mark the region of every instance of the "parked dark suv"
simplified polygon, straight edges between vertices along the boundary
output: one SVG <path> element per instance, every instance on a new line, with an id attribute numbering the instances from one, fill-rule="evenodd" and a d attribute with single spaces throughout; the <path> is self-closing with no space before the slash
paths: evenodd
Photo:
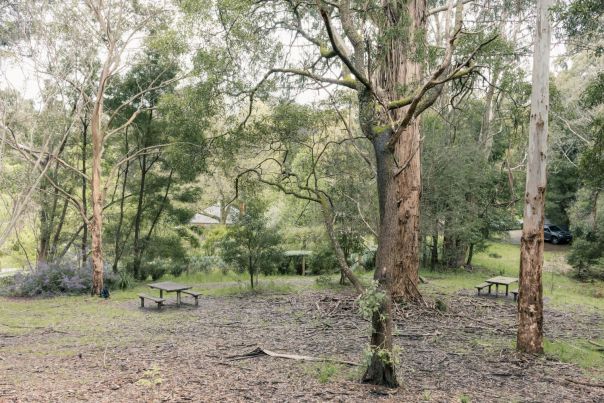
<path id="1" fill-rule="evenodd" d="M 572 235 L 569 231 L 561 229 L 558 226 L 546 224 L 544 226 L 544 240 L 553 244 L 566 243 L 572 243 Z"/>

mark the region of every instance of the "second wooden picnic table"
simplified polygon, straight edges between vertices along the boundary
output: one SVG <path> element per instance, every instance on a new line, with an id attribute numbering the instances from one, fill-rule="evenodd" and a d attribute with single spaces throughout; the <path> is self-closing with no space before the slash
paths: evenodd
<path id="1" fill-rule="evenodd" d="M 177 306 L 181 306 L 181 292 L 192 288 L 192 286 L 171 282 L 161 282 L 157 283 L 153 283 L 149 284 L 149 288 L 160 289 L 160 298 L 163 298 L 163 291 L 170 292 L 176 292 L 177 296 L 176 300 Z"/>
<path id="2" fill-rule="evenodd" d="M 496 296 L 498 293 L 498 289 L 499 285 L 505 285 L 506 289 L 506 293 L 505 295 L 507 296 L 509 292 L 509 285 L 519 281 L 518 280 L 517 278 L 500 276 L 498 276 L 486 280 L 485 279 L 486 283 L 493 284 L 496 286 Z M 490 288 L 489 286 L 489 290 L 490 292 Z"/>

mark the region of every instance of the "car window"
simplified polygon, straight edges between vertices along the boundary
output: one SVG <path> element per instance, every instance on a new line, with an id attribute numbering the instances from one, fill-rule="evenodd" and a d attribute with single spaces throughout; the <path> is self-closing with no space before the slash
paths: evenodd
<path id="1" fill-rule="evenodd" d="M 550 232 L 549 228 L 544 228 L 544 232 Z"/>
<path id="2" fill-rule="evenodd" d="M 549 227 L 551 231 L 561 231 L 561 229 L 556 226 L 551 226 Z"/>

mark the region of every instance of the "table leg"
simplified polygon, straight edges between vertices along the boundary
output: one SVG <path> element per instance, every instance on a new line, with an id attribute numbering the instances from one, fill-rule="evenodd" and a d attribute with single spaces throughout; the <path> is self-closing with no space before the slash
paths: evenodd
<path id="1" fill-rule="evenodd" d="M 498 296 L 498 289 L 499 285 L 497 282 L 496 287 L 496 296 Z"/>
<path id="2" fill-rule="evenodd" d="M 506 283 L 506 294 L 505 294 L 507 298 L 508 294 L 509 285 L 507 285 Z"/>
<path id="3" fill-rule="evenodd" d="M 177 295 L 177 306 L 180 306 L 181 304 L 181 295 L 180 291 L 176 291 Z"/>

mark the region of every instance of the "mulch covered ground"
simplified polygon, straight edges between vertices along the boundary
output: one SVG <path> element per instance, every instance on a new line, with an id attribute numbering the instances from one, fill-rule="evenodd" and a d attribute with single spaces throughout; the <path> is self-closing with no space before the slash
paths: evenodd
<path id="1" fill-rule="evenodd" d="M 466 395 L 473 402 L 603 402 L 604 387 L 591 380 L 576 366 L 545 358 L 532 358 L 516 354 L 511 346 L 515 336 L 515 306 L 511 299 L 479 298 L 471 294 L 443 295 L 432 293 L 431 298 L 441 298 L 449 308 L 444 313 L 426 307 L 398 306 L 396 312 L 397 333 L 396 342 L 402 349 L 398 377 L 402 384 L 396 391 L 360 384 L 356 367 L 261 356 L 239 359 L 231 357 L 252 351 L 258 346 L 274 351 L 360 362 L 368 339 L 369 324 L 358 316 L 353 295 L 332 291 L 308 291 L 299 294 L 201 298 L 199 307 L 167 308 L 161 313 L 152 308 L 140 311 L 137 300 L 101 302 L 92 298 L 86 303 L 98 305 L 98 316 L 110 305 L 113 317 L 99 326 L 77 327 L 59 323 L 51 327 L 39 328 L 17 335 L 0 332 L 0 401 L 15 402 L 41 401 L 46 402 L 91 401 L 110 402 L 143 401 L 386 401 L 409 402 L 421 401 L 454 402 Z M 570 313 L 548 310 L 546 314 L 546 335 L 551 338 L 602 338 L 602 316 L 580 312 Z M 320 375 L 330 369 L 334 375 L 325 379 Z"/>

